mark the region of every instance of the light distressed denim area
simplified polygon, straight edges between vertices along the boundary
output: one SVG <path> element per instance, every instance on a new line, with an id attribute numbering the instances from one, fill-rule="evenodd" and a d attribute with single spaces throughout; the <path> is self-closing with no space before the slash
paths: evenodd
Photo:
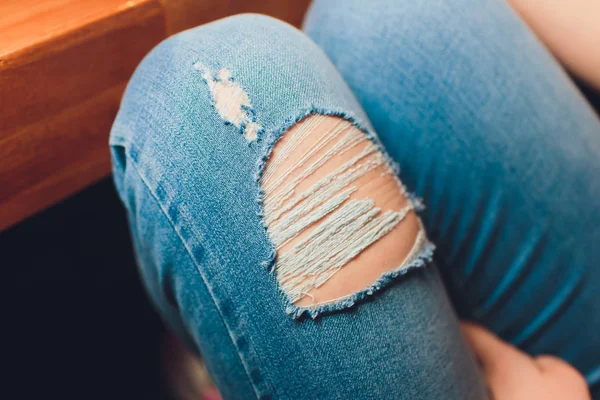
<path id="1" fill-rule="evenodd" d="M 532 354 L 548 353 L 558 355 L 579 369 L 587 378 L 596 399 L 600 398 L 600 174 L 600 124 L 597 116 L 558 64 L 503 0 L 483 0 L 476 3 L 465 0 L 405 1 L 377 0 L 368 7 L 361 1 L 316 0 L 306 20 L 305 31 L 326 52 L 357 97 L 392 157 L 402 166 L 400 176 L 409 188 L 424 198 L 428 208 L 421 214 L 431 240 L 437 245 L 435 256 L 457 312 L 463 317 L 479 321 L 510 342 Z"/>
<path id="2" fill-rule="evenodd" d="M 600 227 L 600 122 L 561 69 L 506 5 L 497 0 L 485 0 L 475 7 L 465 0 L 422 2 L 375 1 L 366 8 L 364 1 L 316 1 L 309 14 L 304 33 L 274 19 L 253 15 L 231 17 L 178 34 L 159 45 L 144 60 L 130 81 L 110 136 L 115 183 L 127 211 L 142 278 L 156 306 L 174 331 L 203 356 L 214 379 L 225 399 L 486 399 L 486 391 L 475 363 L 459 331 L 454 306 L 462 317 L 477 320 L 531 353 L 554 353 L 574 364 L 598 390 L 600 353 L 600 272 L 594 263 L 599 259 Z M 260 175 L 274 142 L 308 114 L 338 115 L 361 129 L 401 167 L 399 174 L 407 188 L 423 198 L 426 208 L 421 214 L 429 237 L 437 247 L 430 262 L 426 255 L 416 267 L 384 276 L 372 286 L 330 306 L 306 310 L 291 303 L 273 274 L 274 247 L 265 225 Z"/>
<path id="3" fill-rule="evenodd" d="M 263 224 L 257 173 L 273 140 L 305 115 L 316 112 L 340 115 L 374 134 L 359 104 L 323 52 L 302 33 L 275 19 L 252 15 L 229 18 L 182 33 L 162 43 L 145 58 L 130 82 L 111 134 L 116 185 L 128 212 L 141 274 L 155 303 L 171 326 L 202 354 L 224 398 L 331 399 L 368 398 L 423 399 L 482 399 L 486 395 L 477 368 L 460 334 L 458 324 L 434 265 L 424 265 L 387 282 L 375 295 L 356 298 L 357 304 L 345 301 L 343 310 L 325 310 L 317 317 L 288 314 L 288 305 L 268 267 L 274 251 Z M 232 78 L 247 95 L 237 105 L 244 105 L 244 116 L 219 107 L 216 84 Z"/>

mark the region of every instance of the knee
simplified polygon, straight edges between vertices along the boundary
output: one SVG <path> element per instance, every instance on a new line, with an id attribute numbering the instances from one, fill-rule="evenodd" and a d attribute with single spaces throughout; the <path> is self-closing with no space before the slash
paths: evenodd
<path id="1" fill-rule="evenodd" d="M 112 136 L 129 141 L 132 131 L 139 135 L 144 132 L 144 138 L 134 138 L 142 148 L 154 133 L 166 134 L 165 129 L 156 129 L 170 120 L 187 121 L 191 120 L 204 121 L 219 104 L 222 99 L 221 94 L 250 96 L 255 101 L 264 102 L 266 106 L 275 106 L 270 101 L 274 91 L 283 92 L 286 84 L 290 93 L 295 90 L 294 85 L 303 88 L 308 81 L 317 81 L 310 73 L 320 69 L 326 57 L 304 34 L 289 24 L 271 17 L 255 14 L 242 14 L 223 19 L 182 32 L 165 40 L 154 48 L 144 59 L 133 74 L 123 98 Z M 227 116 L 219 112 L 222 122 L 232 124 L 239 128 L 244 124 L 250 124 L 250 114 L 243 117 Z M 246 109 L 250 108 L 249 99 L 241 99 L 240 106 Z M 301 74 L 294 68 L 305 64 L 306 74 Z M 233 90 L 213 91 L 229 83 Z M 167 143 L 169 138 L 160 138 L 159 143 Z M 287 95 L 287 100 L 294 101 L 298 98 Z M 208 98 L 213 104 L 206 104 Z M 251 138 L 255 136 L 255 132 L 250 134 Z"/>
<path id="2" fill-rule="evenodd" d="M 240 170 L 240 163 L 251 165 L 247 170 L 253 170 L 257 162 L 254 158 L 263 145 L 261 141 L 299 117 L 322 109 L 331 114 L 347 115 L 363 122 L 367 118 L 361 113 L 352 94 L 322 51 L 300 31 L 285 23 L 272 18 L 258 15 L 240 15 L 214 22 L 176 35 L 157 46 L 140 64 L 129 83 L 111 133 L 111 144 L 119 150 L 114 159 L 115 169 L 126 162 L 133 162 L 144 175 L 148 184 L 164 182 L 169 175 L 171 180 L 182 179 L 186 170 L 182 165 L 194 164 L 193 169 L 209 181 L 219 182 L 231 169 Z"/>
<path id="3" fill-rule="evenodd" d="M 260 91 L 264 85 L 264 70 L 276 70 L 274 63 L 284 64 L 285 54 L 300 53 L 297 49 L 309 41 L 302 33 L 290 25 L 274 18 L 256 14 L 244 14 L 226 18 L 179 33 L 161 42 L 140 63 L 129 82 L 111 133 L 111 143 L 124 148 L 127 157 L 151 166 L 153 158 L 169 158 L 158 154 L 166 152 L 184 154 L 196 151 L 198 143 L 214 141 L 213 135 L 219 131 L 219 124 L 231 124 L 241 129 L 241 125 L 259 127 L 252 124 L 250 112 L 251 104 L 246 90 L 242 90 L 242 86 Z M 232 109 L 226 104 L 224 114 L 218 109 L 226 96 L 229 104 L 232 96 L 239 102 L 237 109 L 238 115 L 224 115 Z M 211 125 L 210 121 L 216 109 L 221 119 L 213 118 L 218 124 Z M 216 90 L 226 88 L 226 83 L 231 83 L 229 90 Z M 248 137 L 255 138 L 257 128 Z M 120 161 L 114 157 L 114 163 L 117 168 Z M 239 93 L 245 95 L 246 99 L 240 99 Z"/>
<path id="4" fill-rule="evenodd" d="M 247 143 L 257 142 L 260 131 L 270 127 L 274 129 L 283 122 L 314 109 L 330 109 L 332 103 L 344 110 L 356 108 L 355 101 L 342 79 L 322 51 L 303 33 L 285 22 L 266 16 L 251 14 L 244 14 L 223 19 L 177 34 L 161 43 L 147 55 L 135 72 L 128 85 L 112 132 L 113 142 L 135 144 L 138 150 L 134 153 L 153 161 L 162 152 L 161 159 L 173 159 L 172 155 L 166 156 L 165 152 L 183 155 L 196 154 L 207 148 L 216 149 L 236 144 L 225 138 L 233 127 Z"/>

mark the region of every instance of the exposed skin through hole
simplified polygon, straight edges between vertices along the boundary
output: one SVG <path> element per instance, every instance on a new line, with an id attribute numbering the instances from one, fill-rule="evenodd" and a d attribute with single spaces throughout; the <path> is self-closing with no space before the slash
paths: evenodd
<path id="1" fill-rule="evenodd" d="M 301 179 L 294 191 L 295 197 L 308 190 L 328 175 L 338 170 L 366 149 L 368 145 L 372 145 L 370 140 L 362 140 L 366 135 L 349 123 L 336 116 L 311 115 L 301 121 L 284 134 L 274 147 L 267 163 L 263 177 L 262 186 L 265 191 L 265 200 L 279 189 L 272 189 L 276 181 L 288 171 L 292 172 L 280 182 L 282 187 L 291 182 L 312 164 L 319 161 L 340 139 L 334 139 L 307 158 L 301 166 L 297 164 L 316 144 L 337 128 L 342 130 L 342 135 L 348 132 L 363 141 L 342 153 L 336 153 L 311 174 Z M 345 297 L 370 286 L 384 273 L 399 267 L 411 252 L 420 229 L 418 218 L 413 209 L 409 211 L 391 230 L 359 252 L 356 256 L 346 263 L 318 287 L 313 287 L 293 302 L 295 305 L 307 307 Z M 367 172 L 350 183 L 347 187 L 355 187 L 354 191 L 342 206 L 353 200 L 361 200 L 370 199 L 374 201 L 374 206 L 381 209 L 380 213 L 390 210 L 398 212 L 410 205 L 399 182 L 385 163 Z M 333 214 L 328 214 L 302 230 L 298 235 L 278 246 L 277 251 L 279 259 L 308 237 L 326 221 Z M 290 152 L 282 153 L 289 141 L 304 128 L 307 133 L 304 139 Z M 278 218 L 268 221 L 267 225 L 270 230 L 289 213 L 285 212 Z M 339 244 L 350 249 L 354 242 Z M 298 204 L 308 201 L 303 199 Z M 312 279 L 309 275 L 304 279 Z"/>

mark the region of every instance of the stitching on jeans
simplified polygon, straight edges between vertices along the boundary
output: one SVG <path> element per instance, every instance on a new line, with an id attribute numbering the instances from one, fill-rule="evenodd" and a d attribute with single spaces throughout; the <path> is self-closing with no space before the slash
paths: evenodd
<path id="1" fill-rule="evenodd" d="M 133 169 L 153 198 L 157 203 L 159 207 L 183 246 L 199 274 L 204 284 L 207 288 L 219 313 L 221 320 L 226 327 L 231 341 L 237 351 L 240 361 L 243 366 L 247 377 L 253 389 L 257 399 L 269 394 L 260 390 L 252 377 L 251 371 L 247 361 L 241 356 L 243 352 L 238 347 L 236 339 L 244 336 L 236 334 L 234 329 L 232 329 L 226 318 L 224 318 L 221 304 L 217 299 L 213 291 L 212 286 L 208 284 L 208 280 L 201 271 L 201 269 L 195 259 L 192 249 L 188 246 L 187 241 L 183 239 L 181 233 L 177 227 L 173 222 L 167 210 L 151 186 L 141 173 L 135 162 L 131 162 Z M 130 154 L 134 146 L 130 141 L 126 147 L 125 142 L 117 145 L 125 147 Z M 133 161 L 137 161 L 133 158 L 129 157 Z"/>

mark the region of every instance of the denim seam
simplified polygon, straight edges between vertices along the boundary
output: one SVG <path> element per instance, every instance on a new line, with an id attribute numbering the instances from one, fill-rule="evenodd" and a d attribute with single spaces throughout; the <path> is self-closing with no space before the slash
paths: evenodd
<path id="1" fill-rule="evenodd" d="M 247 377 L 254 390 L 257 399 L 262 398 L 266 393 L 261 393 L 251 376 L 251 369 L 242 355 L 242 353 L 236 342 L 236 338 L 231 335 L 235 332 L 230 327 L 227 321 L 224 317 L 219 303 L 216 299 L 212 287 L 208 283 L 207 279 L 202 272 L 191 251 L 170 217 L 164 208 L 163 205 L 144 177 L 133 158 L 129 157 L 128 158 L 133 161 L 131 164 L 133 166 L 137 176 L 138 176 L 159 206 L 164 215 L 170 223 L 171 227 L 176 234 L 191 260 L 194 265 L 196 270 L 207 288 L 223 323 L 227 328 L 231 342 L 236 349 L 240 360 L 243 366 Z M 123 140 L 119 145 L 127 148 L 134 147 L 131 142 Z M 124 146 L 126 141 L 129 146 Z M 240 335 L 238 339 L 242 336 Z"/>

